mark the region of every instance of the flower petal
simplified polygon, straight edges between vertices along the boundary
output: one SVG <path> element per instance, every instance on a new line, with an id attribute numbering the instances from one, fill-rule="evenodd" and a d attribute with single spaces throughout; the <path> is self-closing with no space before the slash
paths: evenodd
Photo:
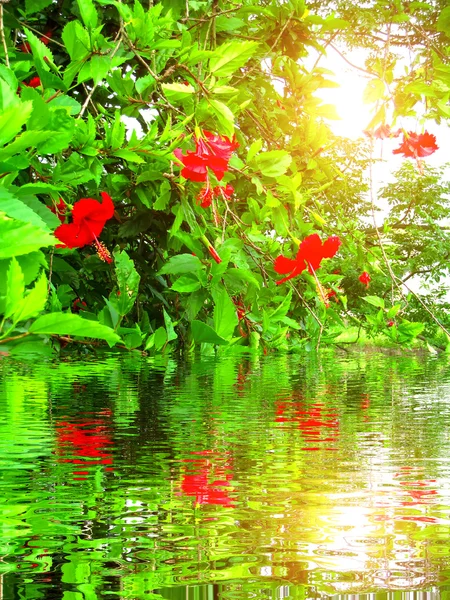
<path id="1" fill-rule="evenodd" d="M 281 255 L 277 257 L 274 264 L 274 268 L 277 273 L 282 274 L 286 274 L 292 272 L 298 265 L 297 260 L 290 259 Z"/>

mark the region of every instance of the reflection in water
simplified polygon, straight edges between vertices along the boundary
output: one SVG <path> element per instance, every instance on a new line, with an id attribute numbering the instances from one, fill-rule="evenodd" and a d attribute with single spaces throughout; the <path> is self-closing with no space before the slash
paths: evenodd
<path id="1" fill-rule="evenodd" d="M 163 598 L 171 599 L 324 598 L 357 593 L 362 598 L 398 598 L 396 590 L 443 596 L 450 593 L 450 370 L 445 359 L 357 354 L 342 357 L 327 352 L 320 356 L 225 357 L 180 364 L 168 359 L 158 364 L 126 358 L 85 363 L 36 365 L 3 362 L 0 366 L 0 557 L 1 597 L 73 600 Z"/>

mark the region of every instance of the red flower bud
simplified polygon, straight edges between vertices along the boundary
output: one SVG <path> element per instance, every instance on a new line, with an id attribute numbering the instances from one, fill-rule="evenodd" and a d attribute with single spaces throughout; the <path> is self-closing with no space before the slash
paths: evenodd
<path id="1" fill-rule="evenodd" d="M 212 246 L 208 246 L 208 250 L 210 254 L 217 264 L 219 264 L 223 261 L 222 260 L 216 251 Z"/>
<path id="2" fill-rule="evenodd" d="M 361 283 L 367 287 L 369 287 L 369 283 L 371 280 L 371 278 L 368 272 L 364 271 L 358 278 Z"/>

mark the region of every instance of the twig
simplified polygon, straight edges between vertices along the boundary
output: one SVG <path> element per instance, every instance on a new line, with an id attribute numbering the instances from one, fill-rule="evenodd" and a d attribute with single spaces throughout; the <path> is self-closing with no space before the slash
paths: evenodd
<path id="1" fill-rule="evenodd" d="M 5 34 L 4 30 L 3 11 L 3 5 L 4 4 L 0 3 L 0 34 L 4 51 L 5 55 L 5 63 L 7 68 L 11 68 L 10 67 L 8 52 Z"/>
<path id="2" fill-rule="evenodd" d="M 95 91 L 99 84 L 94 84 L 85 101 L 77 118 L 80 119 L 83 115 Z M 123 32 L 119 31 L 114 41 L 118 40 L 118 41 L 115 47 L 112 51 L 108 57 L 112 59 L 118 50 L 122 41 L 122 33 Z"/>
<path id="3" fill-rule="evenodd" d="M 272 52 L 277 45 L 281 37 L 293 18 L 293 15 L 291 14 L 280 31 L 275 41 L 270 48 L 270 52 Z M 240 82 L 247 77 L 257 68 L 258 64 L 255 64 L 254 66 L 250 68 L 247 72 L 235 81 L 236 86 Z"/>

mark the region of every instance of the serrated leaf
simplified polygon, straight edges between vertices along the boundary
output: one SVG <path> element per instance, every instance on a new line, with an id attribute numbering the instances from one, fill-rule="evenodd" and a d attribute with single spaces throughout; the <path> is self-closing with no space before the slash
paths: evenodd
<path id="1" fill-rule="evenodd" d="M 98 15 L 92 0 L 77 0 L 77 2 L 81 17 L 86 27 L 93 29 L 97 26 L 98 19 Z"/>
<path id="2" fill-rule="evenodd" d="M 30 117 L 31 113 L 33 109 L 33 105 L 31 101 L 22 102 L 6 109 L 0 116 L 0 145 L 2 146 L 10 141 L 19 133 Z"/>
<path id="3" fill-rule="evenodd" d="M 24 223 L 7 217 L 0 211 L 0 259 L 26 254 L 33 251 L 38 250 L 43 247 L 56 245 L 57 240 L 53 235 L 43 229 L 29 223 Z"/>
<path id="4" fill-rule="evenodd" d="M 234 134 L 234 116 L 230 109 L 223 103 L 217 100 L 210 100 L 209 103 L 215 114 L 221 129 L 220 133 L 223 133 L 231 138 Z"/>
<path id="5" fill-rule="evenodd" d="M 145 160 L 138 154 L 136 152 L 125 149 L 114 151 L 113 156 L 124 159 L 128 162 L 140 164 L 145 162 Z"/>
<path id="6" fill-rule="evenodd" d="M 376 296 L 365 296 L 364 295 L 363 300 L 372 305 L 376 307 L 384 309 L 385 305 L 384 299 Z"/>
<path id="7" fill-rule="evenodd" d="M 181 254 L 171 257 L 170 259 L 160 270 L 158 274 L 160 275 L 165 274 L 177 274 L 197 272 L 202 269 L 202 264 L 198 257 L 194 256 L 190 254 Z"/>
<path id="8" fill-rule="evenodd" d="M 218 77 L 225 77 L 233 74 L 238 69 L 244 65 L 255 53 L 258 47 L 258 43 L 253 41 L 233 41 L 221 45 L 214 50 L 214 55 L 210 60 L 210 71 Z"/>
<path id="9" fill-rule="evenodd" d="M 24 223 L 28 223 L 50 233 L 50 229 L 42 218 L 35 211 L 20 200 L 5 188 L 0 188 L 0 211 L 8 216 Z M 0 237 L 1 235 L 1 228 L 0 230 Z"/>
<path id="10" fill-rule="evenodd" d="M 88 31 L 84 29 L 78 20 L 74 20 L 67 23 L 64 28 L 61 36 L 67 51 L 72 61 L 79 61 L 87 57 L 91 51 L 91 44 Z"/>
<path id="11" fill-rule="evenodd" d="M 25 287 L 24 276 L 21 268 L 17 260 L 13 257 L 10 262 L 6 278 L 6 298 L 4 314 L 4 318 L 9 318 L 17 309 L 24 297 Z"/>
<path id="12" fill-rule="evenodd" d="M 40 317 L 30 326 L 29 332 L 34 334 L 67 335 L 100 339 L 107 341 L 110 347 L 120 341 L 120 337 L 110 328 L 103 325 L 95 321 L 91 321 L 83 318 L 81 316 L 68 313 L 51 313 Z"/>
<path id="13" fill-rule="evenodd" d="M 44 310 L 46 304 L 48 292 L 48 284 L 47 279 L 44 273 L 41 274 L 35 285 L 25 296 L 14 313 L 13 318 L 13 323 L 19 323 L 20 321 L 24 321 L 32 317 L 36 316 Z"/>
<path id="14" fill-rule="evenodd" d="M 276 150 L 259 154 L 256 158 L 256 164 L 263 175 L 269 177 L 277 177 L 285 174 L 292 161 L 291 155 L 287 152 L 283 150 Z"/>
<path id="15" fill-rule="evenodd" d="M 129 257 L 127 253 L 124 251 L 114 253 L 114 258 L 116 275 L 119 287 L 120 294 L 114 304 L 121 316 L 126 315 L 133 307 L 138 294 L 140 280 L 140 276 L 136 270 L 133 262 Z"/>

